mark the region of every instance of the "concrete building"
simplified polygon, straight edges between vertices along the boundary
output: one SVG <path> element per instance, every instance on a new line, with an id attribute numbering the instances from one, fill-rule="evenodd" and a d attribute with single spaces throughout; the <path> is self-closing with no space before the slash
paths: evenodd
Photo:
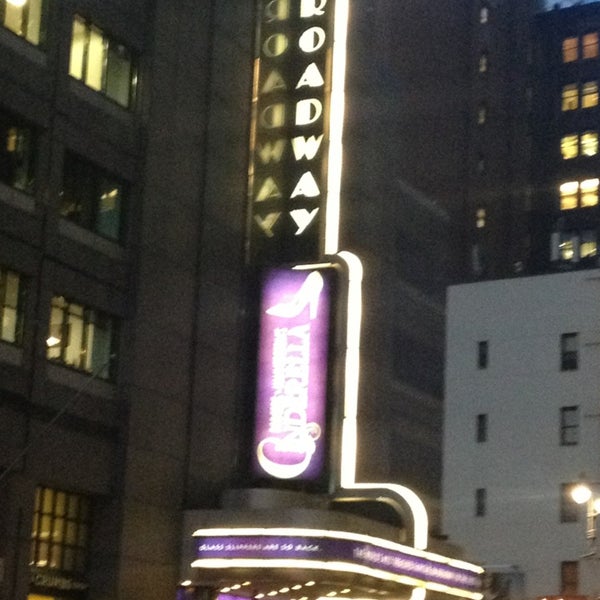
<path id="1" fill-rule="evenodd" d="M 449 290 L 447 344 L 443 497 L 444 531 L 465 550 L 469 558 L 488 566 L 505 588 L 494 594 L 514 598 L 564 597 L 582 595 L 593 599 L 600 589 L 596 540 L 586 540 L 586 508 L 575 504 L 569 494 L 579 481 L 600 482 L 598 377 L 600 329 L 598 298 L 600 271 L 585 270 L 566 273 L 454 286 Z"/>

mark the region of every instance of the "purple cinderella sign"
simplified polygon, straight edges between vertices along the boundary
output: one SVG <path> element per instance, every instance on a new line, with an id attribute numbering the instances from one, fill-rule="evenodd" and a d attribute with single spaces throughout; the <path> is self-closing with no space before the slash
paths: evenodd
<path id="1" fill-rule="evenodd" d="M 262 288 L 258 359 L 257 390 L 254 429 L 253 456 L 253 469 L 256 476 L 289 480 L 315 480 L 321 475 L 326 457 L 325 431 L 331 283 L 324 270 L 304 270 L 274 269 L 267 272 Z"/>

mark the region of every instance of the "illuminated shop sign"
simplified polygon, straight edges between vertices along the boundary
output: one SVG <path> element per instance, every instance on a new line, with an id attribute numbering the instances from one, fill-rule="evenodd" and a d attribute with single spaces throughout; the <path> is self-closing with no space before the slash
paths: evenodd
<path id="1" fill-rule="evenodd" d="M 367 536 L 345 532 L 303 530 L 301 535 L 279 533 L 275 535 L 235 535 L 196 535 L 196 559 L 191 566 L 211 568 L 228 566 L 300 567 L 304 568 L 327 569 L 330 565 L 334 570 L 358 573 L 413 586 L 417 585 L 468 598 L 481 598 L 481 569 L 463 561 L 452 560 L 432 553 L 416 551 L 408 547 Z"/>
<path id="2" fill-rule="evenodd" d="M 331 270 L 306 270 L 274 269 L 267 272 L 264 279 L 261 298 L 257 382 L 253 453 L 253 471 L 260 478 L 315 480 L 321 475 L 326 458 L 326 442 L 325 438 L 329 333 L 331 306 Z"/>
<path id="3" fill-rule="evenodd" d="M 253 112 L 249 188 L 249 233 L 251 261 L 261 263 L 304 262 L 318 260 L 322 253 L 327 197 L 327 172 L 331 127 L 332 54 L 334 35 L 335 0 L 259 0 L 253 99 Z"/>

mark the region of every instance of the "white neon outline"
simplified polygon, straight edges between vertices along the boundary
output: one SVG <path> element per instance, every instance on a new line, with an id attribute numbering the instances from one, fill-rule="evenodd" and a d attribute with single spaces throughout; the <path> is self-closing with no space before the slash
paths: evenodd
<path id="1" fill-rule="evenodd" d="M 348 572 L 373 577 L 381 580 L 390 581 L 413 587 L 412 599 L 419 600 L 425 595 L 426 590 L 438 591 L 473 600 L 482 600 L 483 594 L 452 586 L 429 581 L 405 575 L 401 575 L 375 568 L 342 561 L 318 561 L 306 559 L 243 559 L 239 558 L 213 559 L 206 558 L 193 561 L 190 565 L 195 568 L 214 569 L 237 568 L 296 568 Z M 320 537 L 356 541 L 391 550 L 398 551 L 434 562 L 451 566 L 480 575 L 484 570 L 477 565 L 439 555 L 364 534 L 341 531 L 299 528 L 245 528 L 213 528 L 196 530 L 192 537 L 223 537 L 256 536 L 274 537 L 283 536 Z"/>
<path id="2" fill-rule="evenodd" d="M 372 490 L 383 489 L 402 499 L 412 511 L 414 532 L 414 547 L 423 550 L 427 548 L 428 540 L 428 518 L 425 506 L 415 492 L 402 485 L 387 483 L 356 483 L 356 463 L 358 442 L 357 423 L 359 374 L 360 366 L 360 331 L 362 315 L 362 286 L 363 268 L 360 259 L 351 252 L 342 251 L 337 254 L 346 264 L 349 276 L 347 338 L 345 375 L 344 410 L 342 430 L 342 438 L 340 476 L 340 484 L 343 489 L 356 490 Z M 423 600 L 420 596 L 412 600 Z"/>
<path id="3" fill-rule="evenodd" d="M 325 226 L 324 254 L 334 255 L 338 251 L 339 237 L 340 207 L 343 143 L 342 138 L 343 132 L 345 99 L 345 88 L 346 52 L 349 5 L 347 0 L 336 0 L 333 31 L 331 89 L 329 107 L 329 140 Z"/>

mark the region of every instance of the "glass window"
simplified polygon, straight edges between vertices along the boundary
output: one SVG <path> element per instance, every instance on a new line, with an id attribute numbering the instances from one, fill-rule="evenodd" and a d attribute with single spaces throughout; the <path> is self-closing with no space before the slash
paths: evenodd
<path id="1" fill-rule="evenodd" d="M 579 406 L 567 406 L 560 409 L 560 445 L 577 445 L 579 441 Z"/>
<path id="2" fill-rule="evenodd" d="M 488 56 L 486 52 L 482 52 L 479 58 L 478 69 L 480 73 L 484 73 L 488 71 L 489 64 L 488 61 Z"/>
<path id="3" fill-rule="evenodd" d="M 483 369 L 487 368 L 489 359 L 489 345 L 487 340 L 477 342 L 477 365 L 479 369 Z"/>
<path id="4" fill-rule="evenodd" d="M 482 208 L 478 208 L 476 212 L 476 227 L 479 229 L 484 228 L 486 224 L 486 209 Z"/>
<path id="5" fill-rule="evenodd" d="M 0 267 L 0 339 L 6 342 L 20 345 L 22 341 L 24 310 L 24 290 L 20 275 L 13 271 Z"/>
<path id="6" fill-rule="evenodd" d="M 43 32 L 42 25 L 43 18 L 44 0 L 0 0 L 0 16 L 3 26 L 32 44 L 39 45 L 42 41 Z"/>
<path id="7" fill-rule="evenodd" d="M 477 111 L 477 123 L 480 125 L 486 124 L 485 123 L 487 119 L 487 106 L 484 104 L 480 104 Z"/>
<path id="8" fill-rule="evenodd" d="M 598 204 L 598 190 L 599 180 L 598 178 L 582 180 L 579 185 L 580 189 L 580 203 L 582 207 L 589 207 L 594 206 Z"/>
<path id="9" fill-rule="evenodd" d="M 563 62 L 566 63 L 576 61 L 578 58 L 578 37 L 570 37 L 563 40 L 562 46 L 562 50 Z"/>
<path id="10" fill-rule="evenodd" d="M 571 491 L 576 484 L 572 483 L 567 483 L 565 484 L 561 484 L 560 489 L 560 522 L 565 523 L 575 522 L 578 521 L 581 507 L 574 501 L 571 495 Z"/>
<path id="11" fill-rule="evenodd" d="M 599 48 L 598 41 L 598 32 L 591 32 L 583 35 L 582 40 L 582 59 L 597 58 L 598 56 L 598 52 Z"/>
<path id="12" fill-rule="evenodd" d="M 579 253 L 581 259 L 592 258 L 597 256 L 597 238 L 596 231 L 592 230 L 584 230 L 581 234 Z"/>
<path id="13" fill-rule="evenodd" d="M 113 40 L 100 29 L 79 16 L 75 16 L 73 23 L 70 56 L 69 74 L 73 77 L 80 80 L 91 88 L 104 94 L 122 106 L 129 107 L 132 103 L 134 98 L 137 79 L 132 54 L 126 47 Z"/>
<path id="14" fill-rule="evenodd" d="M 104 379 L 112 379 L 114 375 L 114 364 L 113 357 L 116 345 L 116 323 L 114 319 L 99 311 L 68 301 L 63 296 L 55 296 L 52 301 L 48 336 L 46 341 L 47 345 L 47 358 L 67 366 L 95 374 Z"/>
<path id="15" fill-rule="evenodd" d="M 88 161 L 71 152 L 66 152 L 63 171 L 63 187 L 61 192 L 59 209 L 62 216 L 79 225 L 110 239 L 119 240 L 122 229 L 123 206 L 125 193 L 125 185 L 115 177 Z"/>
<path id="16" fill-rule="evenodd" d="M 562 371 L 573 370 L 577 370 L 578 366 L 578 333 L 566 333 L 561 335 L 560 344 L 560 349 L 561 355 L 560 366 Z"/>
<path id="17" fill-rule="evenodd" d="M 591 81 L 585 82 L 582 86 L 582 92 L 581 107 L 585 109 L 585 108 L 589 108 L 594 107 L 598 105 L 598 85 L 597 81 Z"/>
<path id="18" fill-rule="evenodd" d="M 575 110 L 579 107 L 579 97 L 578 88 L 577 84 L 570 84 L 562 87 L 562 111 L 566 111 Z"/>
<path id="19" fill-rule="evenodd" d="M 575 181 L 567 182 L 560 185 L 560 209 L 563 210 L 577 209 L 578 201 L 579 182 Z"/>
<path id="20" fill-rule="evenodd" d="M 579 148 L 579 136 L 576 134 L 570 134 L 562 137 L 561 140 L 561 153 L 564 160 L 572 159 L 578 156 Z"/>
<path id="21" fill-rule="evenodd" d="M 479 19 L 479 20 L 481 24 L 485 24 L 488 22 L 489 18 L 489 9 L 487 6 L 483 6 L 480 8 Z"/>
<path id="22" fill-rule="evenodd" d="M 488 429 L 488 414 L 477 414 L 476 429 L 476 440 L 479 444 L 487 441 Z"/>
<path id="23" fill-rule="evenodd" d="M 481 516 L 485 516 L 487 507 L 486 504 L 487 496 L 485 488 L 477 488 L 475 494 L 475 516 L 479 517 Z"/>
<path id="24" fill-rule="evenodd" d="M 570 232 L 560 232 L 559 252 L 559 256 L 561 260 L 566 261 L 573 261 L 577 259 L 576 250 L 577 242 L 577 238 Z"/>
<path id="25" fill-rule="evenodd" d="M 69 572 L 82 573 L 86 570 L 87 553 L 89 541 L 88 536 L 90 520 L 90 505 L 89 498 L 85 496 L 44 487 L 36 488 L 31 540 L 31 564 L 38 567 L 54 569 Z"/>
<path id="26" fill-rule="evenodd" d="M 34 171 L 37 141 L 37 134 L 33 127 L 29 125 L 22 119 L 6 111 L 0 110 L 0 182 L 25 192 L 32 193 L 34 189 Z"/>
<path id="27" fill-rule="evenodd" d="M 584 156 L 595 156 L 598 152 L 598 131 L 588 131 L 581 134 L 580 138 L 581 154 Z"/>

